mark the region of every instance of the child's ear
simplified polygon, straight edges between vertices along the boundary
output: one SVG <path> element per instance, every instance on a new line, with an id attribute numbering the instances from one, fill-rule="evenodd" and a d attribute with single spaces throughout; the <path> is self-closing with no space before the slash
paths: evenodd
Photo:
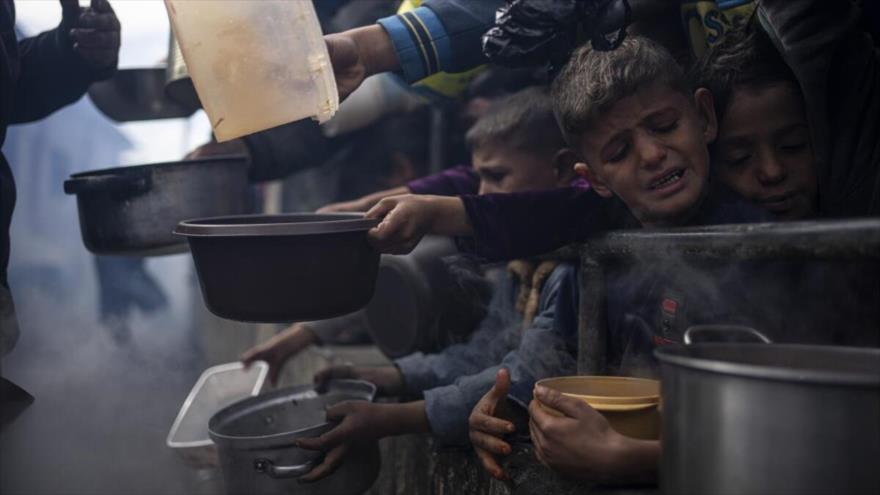
<path id="1" fill-rule="evenodd" d="M 596 193 L 605 198 L 609 198 L 615 195 L 599 178 L 585 162 L 579 162 L 574 165 L 575 173 L 584 178 L 589 182 L 591 187 Z"/>
<path id="2" fill-rule="evenodd" d="M 578 161 L 577 155 L 570 148 L 563 148 L 558 151 L 554 157 L 554 163 L 557 180 L 557 185 L 562 186 L 568 185 L 575 176 L 575 165 Z"/>
<path id="3" fill-rule="evenodd" d="M 712 94 L 707 88 L 698 88 L 694 95 L 696 107 L 699 115 L 704 125 L 703 132 L 704 139 L 707 144 L 714 142 L 717 136 L 718 127 L 717 118 L 714 105 L 714 99 Z"/>

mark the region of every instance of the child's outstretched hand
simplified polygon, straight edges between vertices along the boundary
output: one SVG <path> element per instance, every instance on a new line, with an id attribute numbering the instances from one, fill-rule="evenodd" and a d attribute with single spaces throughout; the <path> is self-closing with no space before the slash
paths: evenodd
<path id="1" fill-rule="evenodd" d="M 472 234 L 472 232 L 463 203 L 458 197 L 408 194 L 384 198 L 366 213 L 366 217 L 381 219 L 381 222 L 368 233 L 369 239 L 376 249 L 383 253 L 402 254 L 409 253 L 426 234 L 433 234 L 451 236 Z"/>
<path id="2" fill-rule="evenodd" d="M 511 446 L 501 438 L 505 435 L 511 433 L 515 430 L 514 423 L 500 418 L 502 416 L 507 394 L 510 386 L 510 375 L 508 369 L 502 368 L 496 374 L 495 384 L 481 399 L 474 408 L 469 418 L 469 437 L 484 468 L 490 475 L 497 479 L 502 480 L 506 479 L 506 474 L 496 459 L 496 455 L 508 455 L 511 451 Z"/>

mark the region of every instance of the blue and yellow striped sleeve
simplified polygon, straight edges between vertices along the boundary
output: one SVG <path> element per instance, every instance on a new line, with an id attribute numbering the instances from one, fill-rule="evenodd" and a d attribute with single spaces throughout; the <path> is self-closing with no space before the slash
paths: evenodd
<path id="1" fill-rule="evenodd" d="M 384 18 L 378 21 L 388 33 L 398 56 L 403 75 L 407 82 L 414 82 L 441 71 L 450 66 L 451 52 L 450 39 L 441 21 L 433 11 L 426 7 L 419 7 L 412 10 L 396 15 Z"/>

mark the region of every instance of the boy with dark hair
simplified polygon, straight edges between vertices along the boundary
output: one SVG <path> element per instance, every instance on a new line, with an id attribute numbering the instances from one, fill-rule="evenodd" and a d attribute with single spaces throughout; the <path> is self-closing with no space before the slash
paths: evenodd
<path id="1" fill-rule="evenodd" d="M 327 475 L 339 465 L 352 444 L 362 440 L 412 433 L 432 433 L 438 444 L 467 444 L 467 418 L 474 404 L 492 385 L 496 371 L 502 365 L 509 369 L 513 380 L 513 394 L 525 405 L 530 399 L 532 386 L 538 378 L 575 372 L 576 334 L 575 271 L 572 265 L 548 257 L 537 260 L 517 260 L 511 263 L 495 290 L 487 316 L 467 342 L 430 355 L 418 353 L 395 360 L 393 367 L 337 367 L 322 371 L 315 379 L 320 383 L 331 378 L 357 377 L 375 382 L 384 395 L 424 396 L 422 400 L 399 403 L 345 402 L 328 409 L 328 418 L 341 423 L 319 438 L 300 441 L 300 447 L 327 451 L 325 461 L 302 479 L 315 480 Z M 481 178 L 480 193 L 551 189 L 572 183 L 574 157 L 564 146 L 564 142 L 553 121 L 552 105 L 546 90 L 533 87 L 497 101 L 467 134 L 472 147 L 474 168 Z"/>

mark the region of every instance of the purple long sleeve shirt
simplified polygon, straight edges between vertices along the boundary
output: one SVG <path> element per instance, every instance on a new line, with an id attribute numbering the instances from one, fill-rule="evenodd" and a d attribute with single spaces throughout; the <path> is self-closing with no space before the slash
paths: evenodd
<path id="1" fill-rule="evenodd" d="M 478 194 L 480 179 L 472 167 L 465 165 L 457 165 L 457 166 L 444 170 L 436 174 L 413 180 L 407 184 L 407 188 L 414 194 L 427 194 L 447 196 L 457 196 L 469 194 Z"/>

